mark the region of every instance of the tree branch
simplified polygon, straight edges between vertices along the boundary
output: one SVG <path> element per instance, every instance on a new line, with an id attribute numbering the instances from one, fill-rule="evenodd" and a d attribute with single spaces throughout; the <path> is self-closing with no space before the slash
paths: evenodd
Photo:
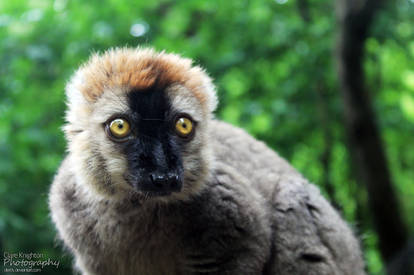
<path id="1" fill-rule="evenodd" d="M 364 44 L 374 17 L 377 11 L 384 2 L 380 0 L 337 0 L 337 8 L 340 33 L 338 39 L 338 50 L 337 54 L 338 72 L 344 104 L 344 116 L 351 147 L 351 154 L 357 168 L 360 179 L 364 182 L 368 192 L 370 209 L 373 216 L 374 224 L 379 237 L 379 245 L 382 256 L 388 262 L 396 253 L 403 248 L 407 240 L 406 229 L 401 217 L 398 202 L 393 187 L 381 138 L 375 121 L 375 117 L 364 80 L 363 64 L 364 52 Z"/>

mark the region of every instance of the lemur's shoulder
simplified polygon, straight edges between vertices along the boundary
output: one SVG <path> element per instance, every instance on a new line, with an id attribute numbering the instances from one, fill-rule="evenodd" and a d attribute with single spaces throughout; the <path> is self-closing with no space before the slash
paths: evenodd
<path id="1" fill-rule="evenodd" d="M 274 192 L 271 203 L 274 253 L 271 268 L 281 274 L 344 274 L 355 275 L 364 274 L 364 265 L 359 244 L 351 229 L 343 220 L 337 212 L 320 193 L 319 189 L 305 180 L 299 180 L 295 177 L 285 177 Z"/>

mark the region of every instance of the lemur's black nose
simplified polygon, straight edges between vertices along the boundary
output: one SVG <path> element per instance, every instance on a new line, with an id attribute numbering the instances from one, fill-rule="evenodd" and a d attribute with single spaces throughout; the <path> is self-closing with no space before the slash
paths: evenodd
<path id="1" fill-rule="evenodd" d="M 178 174 L 174 173 L 163 173 L 155 172 L 150 174 L 151 184 L 152 182 L 151 186 L 148 186 L 150 190 L 147 191 L 162 192 L 177 192 L 181 191 L 182 183 Z"/>

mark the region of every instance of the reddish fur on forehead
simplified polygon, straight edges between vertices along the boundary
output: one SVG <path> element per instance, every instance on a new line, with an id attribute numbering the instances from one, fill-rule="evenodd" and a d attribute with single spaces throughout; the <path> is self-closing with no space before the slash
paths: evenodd
<path id="1" fill-rule="evenodd" d="M 191 91 L 198 100 L 203 104 L 206 102 L 206 94 L 202 91 L 208 77 L 200 67 L 196 66 L 192 66 L 192 61 L 174 54 L 158 53 L 151 49 L 135 49 L 124 48 L 110 50 L 101 55 L 95 54 L 80 70 L 83 80 L 79 89 L 85 98 L 89 101 L 94 102 L 103 93 L 105 88 L 120 87 L 125 87 L 130 90 L 136 90 L 150 88 L 157 80 L 157 84 L 166 87 L 176 84 L 182 85 Z"/>

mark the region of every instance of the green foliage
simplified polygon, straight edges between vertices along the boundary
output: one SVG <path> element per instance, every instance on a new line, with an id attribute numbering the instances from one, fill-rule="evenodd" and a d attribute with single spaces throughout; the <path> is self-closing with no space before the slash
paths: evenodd
<path id="1" fill-rule="evenodd" d="M 300 11 L 296 1 L 244 0 L 237 1 L 199 0 L 184 1 L 158 0 L 148 1 L 14 0 L 0 2 L 0 246 L 6 252 L 39 252 L 61 261 L 59 272 L 70 274 L 70 257 L 62 255 L 61 247 L 56 247 L 54 240 L 55 233 L 48 216 L 47 203 L 48 188 L 65 150 L 64 140 L 60 128 L 64 121 L 64 85 L 74 71 L 92 52 L 118 46 L 150 45 L 157 49 L 176 52 L 192 58 L 209 72 L 215 80 L 221 102 L 217 114 L 219 118 L 240 126 L 267 143 L 290 161 L 307 177 L 320 186 L 327 196 L 340 208 L 347 220 L 353 224 L 362 238 L 368 267 L 371 273 L 379 275 L 383 266 L 377 248 L 377 241 L 366 204 L 366 190 L 357 184 L 347 148 L 341 113 L 342 107 L 335 67 L 334 54 L 336 31 L 333 1 L 309 1 L 310 10 Z M 373 28 L 373 34 L 366 44 L 366 60 L 367 84 L 371 91 L 395 184 L 412 235 L 414 228 L 414 184 L 414 59 L 413 1 L 399 0 L 380 13 Z M 54 269 L 44 269 L 45 273 L 53 273 Z M 309 13 L 309 21 L 304 15 Z"/>

